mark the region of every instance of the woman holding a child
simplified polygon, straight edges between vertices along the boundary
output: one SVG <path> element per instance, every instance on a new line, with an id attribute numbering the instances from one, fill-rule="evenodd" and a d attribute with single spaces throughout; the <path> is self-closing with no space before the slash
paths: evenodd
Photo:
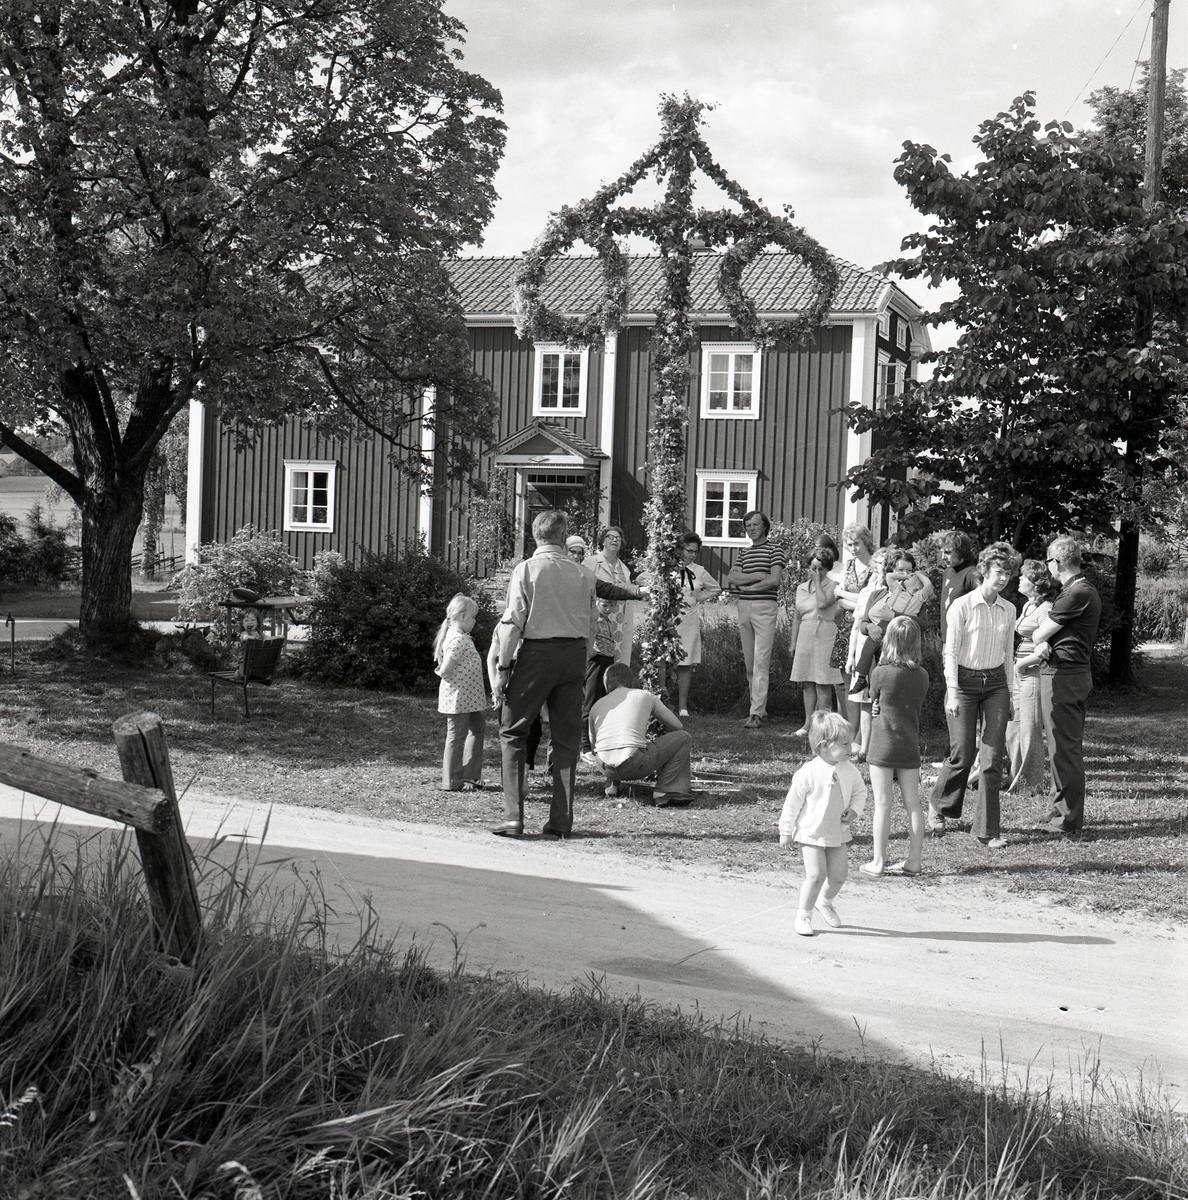
<path id="1" fill-rule="evenodd" d="M 838 630 L 837 621 L 839 606 L 836 584 L 830 573 L 835 565 L 835 551 L 828 545 L 818 545 L 814 550 L 808 566 L 808 578 L 798 586 L 795 594 L 791 636 L 794 653 L 791 680 L 802 684 L 805 712 L 804 724 L 792 736 L 806 736 L 814 712 L 832 710 L 830 689 L 836 689 L 840 695 L 844 679 L 842 672 L 831 662 Z"/>
<path id="2" fill-rule="evenodd" d="M 854 610 L 862 590 L 869 580 L 875 544 L 873 533 L 863 525 L 853 523 L 845 527 L 842 538 L 844 557 L 841 567 L 841 579 L 837 586 L 839 605 L 836 621 L 838 630 L 829 664 L 848 674 L 846 669 Z M 852 726 L 856 748 L 860 738 L 860 710 L 858 705 L 850 703 L 848 696 L 849 686 L 847 679 L 838 691 L 839 710 L 846 714 Z"/>
<path id="3" fill-rule="evenodd" d="M 1012 694 L 1014 712 L 1006 731 L 1006 745 L 1010 763 L 1010 782 L 1008 790 L 1011 794 L 1038 791 L 1043 781 L 1045 761 L 1045 743 L 1040 698 L 1040 670 L 1047 656 L 1036 652 L 1032 639 L 1034 632 L 1051 610 L 1052 603 L 1060 595 L 1060 585 L 1050 574 L 1045 563 L 1035 559 L 1026 559 L 1021 566 L 1018 588 L 1026 602 L 1015 624 L 1015 632 L 1019 640 L 1015 652 Z"/>

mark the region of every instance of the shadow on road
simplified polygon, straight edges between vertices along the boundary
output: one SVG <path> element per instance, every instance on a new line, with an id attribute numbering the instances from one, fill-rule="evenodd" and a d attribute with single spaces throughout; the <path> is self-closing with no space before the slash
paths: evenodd
<path id="1" fill-rule="evenodd" d="M 1115 945 L 1115 940 L 1103 937 L 1033 933 L 985 932 L 958 930 L 924 930 L 910 931 L 887 929 L 869 926 L 851 926 L 836 931 L 842 935 L 851 936 L 874 936 L 883 938 L 946 941 L 969 943 L 992 943 L 1015 944 L 1050 943 L 1064 945 Z"/>

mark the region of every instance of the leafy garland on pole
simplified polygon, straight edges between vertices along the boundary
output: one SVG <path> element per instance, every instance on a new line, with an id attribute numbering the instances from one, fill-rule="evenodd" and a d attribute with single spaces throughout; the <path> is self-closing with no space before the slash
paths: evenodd
<path id="1" fill-rule="evenodd" d="M 644 565 L 654 580 L 651 603 L 640 633 L 644 685 L 658 694 L 665 678 L 684 656 L 676 629 L 682 603 L 678 539 L 685 527 L 688 396 L 695 335 L 689 300 L 694 238 L 707 248 L 724 248 L 717 283 L 727 311 L 745 337 L 763 348 L 780 341 L 808 344 L 828 314 L 839 282 L 836 267 L 824 248 L 783 216 L 776 216 L 756 202 L 714 160 L 699 130 L 709 106 L 688 97 L 663 96 L 659 108 L 662 124 L 660 140 L 616 180 L 576 206 L 557 211 L 520 266 L 515 283 L 517 330 L 522 338 L 562 342 L 576 348 L 592 344 L 621 329 L 628 298 L 628 264 L 617 239 L 632 235 L 646 237 L 660 249 L 662 284 L 650 346 L 654 384 L 648 443 L 649 494 L 644 513 L 649 542 Z M 803 259 L 813 277 L 817 292 L 812 305 L 789 320 L 763 320 L 741 286 L 744 269 L 772 244 Z M 541 297 L 550 263 L 580 241 L 595 249 L 602 264 L 603 290 L 591 313 L 569 318 L 550 310 Z M 743 211 L 694 209 L 694 172 L 698 168 Z M 665 187 L 664 199 L 649 207 L 611 207 L 651 172 Z"/>

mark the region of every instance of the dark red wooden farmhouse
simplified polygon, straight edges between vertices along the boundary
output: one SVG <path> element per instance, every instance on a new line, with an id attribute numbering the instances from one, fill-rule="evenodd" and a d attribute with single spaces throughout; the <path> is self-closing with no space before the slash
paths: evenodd
<path id="1" fill-rule="evenodd" d="M 917 307 L 892 281 L 837 259 L 842 281 L 827 324 L 808 348 L 779 345 L 765 351 L 744 341 L 728 320 L 716 284 L 719 256 L 708 252 L 695 259 L 692 291 L 700 340 L 691 380 L 687 462 L 688 526 L 704 536 L 711 570 L 725 549 L 747 544 L 740 517 L 755 506 L 787 524 L 802 516 L 835 525 L 852 520 L 875 524 L 883 519 L 839 491 L 838 481 L 870 452 L 869 439 L 850 433 L 839 410 L 854 400 L 871 406 L 900 391 L 929 342 Z M 473 257 L 450 264 L 472 339 L 475 368 L 491 382 L 502 401 L 498 432 L 483 456 L 482 474 L 505 467 L 512 483 L 519 556 L 533 515 L 542 508 L 573 506 L 574 498 L 601 490 L 600 521 L 623 525 L 630 547 L 643 548 L 642 514 L 648 486 L 649 338 L 659 281 L 659 258 L 631 259 L 629 314 L 620 334 L 584 352 L 520 339 L 514 329 L 512 283 L 518 259 Z M 370 439 L 330 440 L 295 421 L 263 433 L 255 445 L 239 449 L 214 412 L 196 403 L 191 411 L 189 512 L 202 514 L 188 529 L 189 544 L 225 540 L 245 524 L 282 531 L 290 551 L 308 568 L 318 550 L 334 548 L 350 558 L 422 535 L 429 549 L 464 567 L 475 567 L 467 486 L 443 484 L 424 496 L 392 469 L 383 443 Z M 768 253 L 749 267 L 743 281 L 762 315 L 776 317 L 797 311 L 808 295 L 809 275 L 797 259 Z M 600 281 L 598 260 L 576 256 L 553 264 L 545 299 L 557 311 L 576 315 L 588 309 Z M 425 429 L 423 446 L 432 450 L 431 430 Z"/>

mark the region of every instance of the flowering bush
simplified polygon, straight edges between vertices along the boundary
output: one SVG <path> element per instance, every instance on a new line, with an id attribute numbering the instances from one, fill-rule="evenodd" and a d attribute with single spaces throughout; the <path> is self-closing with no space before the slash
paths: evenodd
<path id="1" fill-rule="evenodd" d="M 262 532 L 247 524 L 227 542 L 203 544 L 197 548 L 195 560 L 175 576 L 172 584 L 178 591 L 178 616 L 184 621 L 212 621 L 211 639 L 222 644 L 226 636 L 222 620 L 224 613 L 221 603 L 226 600 L 233 588 L 247 588 L 263 596 L 295 594 L 306 588 L 307 575 L 285 547 L 277 531 Z"/>

